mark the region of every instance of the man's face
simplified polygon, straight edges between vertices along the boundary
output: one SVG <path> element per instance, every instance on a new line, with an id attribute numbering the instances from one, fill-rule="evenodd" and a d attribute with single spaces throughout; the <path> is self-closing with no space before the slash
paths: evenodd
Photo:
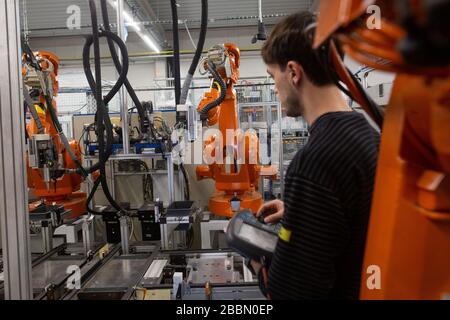
<path id="1" fill-rule="evenodd" d="M 278 65 L 274 64 L 269 64 L 267 67 L 267 71 L 274 81 L 275 85 L 275 91 L 280 101 L 282 108 L 286 109 L 287 116 L 292 117 L 297 117 L 302 116 L 302 106 L 298 96 L 298 90 L 292 83 L 291 75 L 287 68 L 283 71 Z"/>

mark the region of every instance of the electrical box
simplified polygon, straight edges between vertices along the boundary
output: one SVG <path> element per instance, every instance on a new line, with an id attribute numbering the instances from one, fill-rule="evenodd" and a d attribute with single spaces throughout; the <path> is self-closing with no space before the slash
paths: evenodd
<path id="1" fill-rule="evenodd" d="M 140 207 L 137 212 L 139 219 L 141 223 L 142 233 L 142 241 L 156 241 L 161 240 L 161 237 L 159 221 L 159 216 L 163 209 L 163 205 L 162 202 L 157 202 L 155 203 L 147 203 Z"/>

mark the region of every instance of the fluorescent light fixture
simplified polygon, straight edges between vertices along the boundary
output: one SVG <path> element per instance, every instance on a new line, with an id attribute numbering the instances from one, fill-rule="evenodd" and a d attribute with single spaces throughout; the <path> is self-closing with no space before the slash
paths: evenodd
<path id="1" fill-rule="evenodd" d="M 145 43 L 156 52 L 159 53 L 160 53 L 160 49 L 159 48 L 153 40 L 147 35 L 141 34 L 143 33 L 138 33 L 138 34 Z"/>
<path id="2" fill-rule="evenodd" d="M 141 30 L 137 22 L 135 22 L 132 16 L 125 10 L 123 11 L 124 17 L 124 19 L 127 25 L 133 27 L 133 30 L 134 28 L 136 32 L 140 32 Z M 107 2 L 117 10 L 118 6 L 118 3 L 119 2 L 110 0 Z"/>
<path id="3" fill-rule="evenodd" d="M 161 52 L 159 47 L 153 39 L 152 39 L 147 35 L 142 32 L 141 33 L 141 29 L 138 24 L 128 12 L 124 10 L 123 15 L 124 13 L 124 19 L 128 26 L 134 27 L 133 28 L 144 42 L 152 49 L 156 52 L 159 53 Z M 118 2 L 113 0 L 108 0 L 108 3 L 112 6 L 117 10 L 118 8 Z"/>
<path id="4" fill-rule="evenodd" d="M 124 18 L 128 25 L 134 28 L 136 32 L 140 32 L 141 30 L 139 26 L 133 19 L 128 12 L 124 12 Z"/>

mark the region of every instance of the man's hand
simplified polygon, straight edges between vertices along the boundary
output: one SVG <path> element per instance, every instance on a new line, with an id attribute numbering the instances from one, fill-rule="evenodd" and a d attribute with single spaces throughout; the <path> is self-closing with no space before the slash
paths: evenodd
<path id="1" fill-rule="evenodd" d="M 265 217 L 264 218 L 264 222 L 268 224 L 275 224 L 279 222 L 282 218 L 284 214 L 284 202 L 280 200 L 274 200 L 264 204 L 259 210 L 256 216 L 258 218 L 261 216 Z"/>

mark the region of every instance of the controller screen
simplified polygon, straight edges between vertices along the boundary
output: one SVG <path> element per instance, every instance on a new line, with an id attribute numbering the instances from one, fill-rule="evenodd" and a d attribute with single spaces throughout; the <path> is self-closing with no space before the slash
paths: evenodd
<path id="1" fill-rule="evenodd" d="M 239 236 L 243 239 L 267 251 L 272 252 L 275 250 L 277 242 L 277 237 L 264 231 L 245 223 L 243 223 L 239 231 Z"/>

